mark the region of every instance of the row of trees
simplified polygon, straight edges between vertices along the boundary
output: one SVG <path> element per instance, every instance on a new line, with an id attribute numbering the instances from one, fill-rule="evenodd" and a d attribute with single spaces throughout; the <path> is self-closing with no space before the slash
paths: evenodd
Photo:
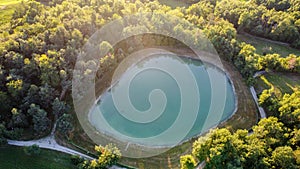
<path id="1" fill-rule="evenodd" d="M 97 154 L 97 159 L 91 160 L 85 160 L 81 158 L 78 156 L 72 156 L 71 160 L 73 164 L 77 166 L 80 169 L 105 169 L 110 166 L 117 164 L 117 161 L 120 159 L 121 155 L 120 150 L 113 145 L 111 144 L 109 144 L 105 146 L 98 145 L 100 146 L 95 146 L 95 150 Z"/>
<path id="2" fill-rule="evenodd" d="M 193 22 L 199 25 L 205 25 L 204 23 L 208 21 L 211 22 L 214 17 L 224 18 L 225 19 L 234 25 L 235 28 L 240 32 L 244 31 L 255 35 L 264 37 L 275 40 L 286 42 L 299 49 L 300 40 L 299 42 L 300 34 L 300 5 L 297 0 L 259 0 L 247 1 L 225 0 L 204 0 L 190 6 L 185 12 L 185 16 L 188 20 Z"/>
<path id="3" fill-rule="evenodd" d="M 230 132 L 227 128 L 213 130 L 204 137 L 200 137 L 193 145 L 193 153 L 190 155 L 181 156 L 181 165 L 183 169 L 193 168 L 199 162 L 206 161 L 206 168 L 284 168 L 295 169 L 299 167 L 300 163 L 300 134 L 299 130 L 300 124 L 300 99 L 300 92 L 297 91 L 291 95 L 285 94 L 280 100 L 277 107 L 278 115 L 277 117 L 271 117 L 261 120 L 257 125 L 253 127 L 253 132 L 249 132 L 246 130 L 238 130 L 235 132 Z"/>
<path id="4" fill-rule="evenodd" d="M 235 27 L 240 31 L 245 31 L 258 36 L 266 37 L 270 39 L 277 40 L 290 43 L 293 46 L 299 48 L 300 40 L 299 42 L 300 34 L 300 16 L 299 10 L 300 4 L 295 0 L 262 0 L 246 1 L 224 0 L 220 0 L 222 1 L 217 1 L 214 7 L 214 14 L 227 20 L 234 24 Z"/>
<path id="5" fill-rule="evenodd" d="M 243 43 L 239 45 L 240 50 L 237 55 L 235 55 L 232 59 L 232 61 L 235 65 L 240 71 L 241 74 L 248 80 L 249 84 L 253 83 L 254 81 L 253 77 L 254 73 L 260 70 L 270 70 L 278 72 L 289 72 L 300 73 L 300 57 L 293 54 L 288 55 L 287 57 L 283 57 L 278 54 L 274 53 L 275 54 L 266 54 L 265 56 L 259 55 L 261 54 L 256 53 L 256 49 L 251 45 Z"/>

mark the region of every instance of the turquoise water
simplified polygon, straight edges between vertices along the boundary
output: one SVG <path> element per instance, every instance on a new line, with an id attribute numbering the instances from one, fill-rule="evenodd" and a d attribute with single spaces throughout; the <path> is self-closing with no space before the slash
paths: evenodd
<path id="1" fill-rule="evenodd" d="M 156 105 L 162 107 L 162 114 L 150 122 L 139 122 L 128 119 L 122 114 L 118 110 L 113 97 L 112 91 L 114 91 L 114 87 L 118 87 L 121 83 L 118 83 L 109 90 L 102 94 L 100 99 L 90 113 L 90 120 L 92 125 L 98 130 L 116 138 L 124 139 L 131 142 L 138 142 L 139 144 L 168 145 L 172 145 L 192 137 L 198 135 L 225 120 L 234 113 L 235 105 L 235 96 L 230 82 L 224 72 L 212 65 L 204 64 L 198 60 L 183 58 L 178 61 L 172 57 L 166 55 L 162 56 L 157 55 L 145 60 L 131 68 L 137 70 L 137 72 L 130 81 L 128 89 L 128 98 L 135 109 L 140 113 L 144 113 L 154 107 L 154 111 Z M 178 124 L 181 125 L 191 125 L 191 129 L 187 132 L 183 129 L 177 128 L 170 136 L 163 139 L 159 139 L 155 142 L 151 141 L 139 140 L 142 139 L 154 137 L 162 133 L 173 126 L 180 113 L 184 114 L 183 118 L 190 118 L 189 111 L 181 112 L 181 107 L 183 103 L 181 91 L 183 91 L 177 80 L 173 77 L 171 73 L 150 66 L 159 63 L 166 63 L 166 65 L 173 62 L 187 66 L 195 80 L 197 87 L 199 94 L 199 108 L 192 124 Z M 162 90 L 164 95 L 157 98 L 151 101 L 149 94 L 156 89 Z M 178 134 L 183 135 L 181 140 L 176 139 L 172 140 L 173 136 Z M 126 80 L 126 71 L 124 76 L 121 77 L 119 81 Z M 160 103 L 165 99 L 165 104 Z M 188 86 L 191 84 L 183 83 Z M 123 94 L 126 95 L 126 90 Z M 160 109 L 155 110 L 159 111 Z"/>

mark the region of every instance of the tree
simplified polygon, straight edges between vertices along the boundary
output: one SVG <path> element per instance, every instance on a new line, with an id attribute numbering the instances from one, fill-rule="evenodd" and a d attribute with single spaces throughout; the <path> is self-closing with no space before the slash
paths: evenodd
<path id="1" fill-rule="evenodd" d="M 242 65 L 239 65 L 240 72 L 241 72 L 244 77 L 248 78 L 253 77 L 254 73 L 255 72 L 261 69 L 262 69 L 261 64 L 260 66 L 258 60 L 260 56 L 256 53 L 256 49 L 252 46 L 248 44 L 242 43 L 240 47 L 241 47 L 240 52 L 239 50 L 238 58 L 242 63 Z"/>
<path id="2" fill-rule="evenodd" d="M 233 24 L 237 29 L 238 25 L 238 22 L 241 14 L 245 11 L 246 7 L 245 5 L 246 5 L 243 1 L 229 0 L 221 0 L 223 1 L 218 1 L 216 5 L 214 13 L 218 16 L 223 18 L 227 20 Z"/>
<path id="3" fill-rule="evenodd" d="M 224 58 L 228 60 L 232 60 L 234 55 L 235 55 L 236 45 L 235 40 L 234 40 L 236 36 L 236 31 L 233 26 L 232 24 L 227 21 L 223 20 L 221 20 L 216 23 L 216 24 L 205 27 L 203 31 L 204 33 L 207 37 L 212 43 L 216 49 L 219 55 Z"/>
<path id="4" fill-rule="evenodd" d="M 12 125 L 15 127 L 28 127 L 29 124 L 26 116 L 19 110 L 15 108 L 14 107 L 11 111 L 12 115 Z"/>
<path id="5" fill-rule="evenodd" d="M 19 100 L 19 96 L 21 96 L 23 91 L 23 80 L 19 79 L 15 80 L 10 80 L 6 85 L 8 89 L 8 90 L 11 95 L 15 100 Z"/>
<path id="6" fill-rule="evenodd" d="M 54 31 L 50 33 L 49 39 L 52 44 L 54 44 L 53 47 L 58 50 L 62 48 L 64 48 L 64 47 L 68 40 L 68 37 L 70 37 L 70 35 L 63 25 L 62 25 L 58 26 L 58 27 L 54 29 Z"/>
<path id="7" fill-rule="evenodd" d="M 50 85 L 46 84 L 42 86 L 41 85 L 39 92 L 40 101 L 39 105 L 40 104 L 42 108 L 46 109 L 47 107 L 48 109 L 51 104 L 52 104 L 54 99 L 57 95 L 54 88 L 53 89 Z"/>
<path id="8" fill-rule="evenodd" d="M 196 165 L 195 159 L 194 159 L 192 155 L 184 155 L 186 156 L 182 156 L 181 155 L 180 160 L 181 169 L 194 169 Z"/>
<path id="9" fill-rule="evenodd" d="M 280 104 L 279 110 L 280 114 L 280 117 L 285 124 L 287 124 L 288 127 L 292 128 L 297 127 L 295 128 L 300 128 L 300 91 L 297 91 L 292 94 L 285 94 L 279 104 Z"/>
<path id="10" fill-rule="evenodd" d="M 296 159 L 292 148 L 288 146 L 284 146 L 282 147 L 277 147 L 272 153 L 272 155 L 270 159 L 268 159 L 269 162 L 271 166 L 269 167 L 272 168 L 278 168 L 291 169 L 295 169 L 299 168 L 295 165 L 296 163 Z"/>
<path id="11" fill-rule="evenodd" d="M 185 161 L 189 161 L 188 158 L 196 157 L 200 162 L 205 161 L 206 163 L 205 168 L 226 168 L 230 169 L 235 168 L 245 168 L 254 169 L 259 168 L 263 169 L 272 168 L 289 168 L 293 169 L 298 167 L 296 160 L 297 160 L 296 155 L 299 149 L 298 145 L 300 138 L 298 129 L 292 130 L 286 128 L 284 123 L 280 122 L 277 117 L 270 117 L 265 119 L 261 119 L 257 125 L 253 127 L 253 133 L 249 134 L 247 130 L 238 130 L 232 134 L 226 129 L 215 129 L 211 131 L 203 137 L 203 136 L 194 142 L 192 156 L 181 156 L 181 165 L 184 166 Z"/>
<path id="12" fill-rule="evenodd" d="M 190 5 L 186 11 L 186 12 L 188 15 L 192 15 L 198 17 L 196 18 L 203 17 L 201 18 L 206 18 L 211 14 L 213 13 L 213 7 L 210 3 L 203 1 L 199 1 L 198 3 Z M 190 17 L 192 16 L 188 16 Z M 199 26 L 201 26 L 200 24 Z"/>
<path id="13" fill-rule="evenodd" d="M 86 161 L 82 164 L 82 168 L 93 169 L 105 169 L 109 166 L 116 164 L 116 162 L 120 159 L 121 155 L 121 154 L 118 148 L 111 144 L 109 144 L 105 146 L 106 147 L 99 145 L 100 146 L 95 146 L 95 150 L 98 154 L 99 156 L 97 160 Z"/>
<path id="14" fill-rule="evenodd" d="M 60 63 L 59 57 L 57 53 L 57 52 L 48 50 L 50 51 L 46 52 L 48 53 L 48 55 L 44 54 L 40 55 L 37 55 L 35 59 L 39 67 L 41 72 L 40 79 L 43 85 L 44 84 L 48 84 L 52 86 L 53 87 L 57 87 L 59 84 L 60 79 L 59 75 L 59 71 L 56 70 L 57 67 L 59 67 Z"/>
<path id="15" fill-rule="evenodd" d="M 290 0 L 255 0 L 256 4 L 260 5 L 264 5 L 265 6 L 269 9 L 275 8 L 273 9 L 277 10 L 285 10 L 289 8 L 291 4 L 290 5 Z"/>
<path id="16" fill-rule="evenodd" d="M 45 110 L 41 109 L 39 105 L 31 104 L 30 107 L 27 112 L 28 112 L 28 114 L 32 116 L 32 119 L 35 133 L 38 134 L 45 134 L 46 131 L 49 130 L 50 126 L 50 121 L 47 116 L 47 112 Z"/>
<path id="17" fill-rule="evenodd" d="M 72 120 L 72 116 L 69 114 L 63 114 L 58 121 L 57 127 L 58 131 L 65 135 L 69 133 L 68 132 L 72 130 L 73 128 Z"/>
<path id="18" fill-rule="evenodd" d="M 21 108 L 23 111 L 26 111 L 32 103 L 33 104 L 38 104 L 40 101 L 39 91 L 39 87 L 33 84 L 29 86 L 29 88 L 26 95 L 25 96 L 22 101 L 23 105 L 22 103 Z"/>
<path id="19" fill-rule="evenodd" d="M 23 56 L 20 54 L 13 51 L 12 51 L 8 52 L 8 53 L 4 55 L 4 62 L 3 66 L 4 65 L 6 69 L 12 69 L 16 68 L 17 69 L 21 69 L 23 66 Z"/>
<path id="20" fill-rule="evenodd" d="M 1 115 L 2 117 L 8 115 L 10 114 L 8 113 L 11 109 L 12 108 L 11 101 L 6 92 L 4 92 L 0 91 L 0 106 L 1 104 L 0 109 Z M 1 116 L 0 118 L 1 120 Z"/>
<path id="21" fill-rule="evenodd" d="M 33 145 L 25 147 L 24 148 L 24 152 L 28 155 L 39 155 L 41 151 L 39 146 L 35 144 L 33 144 Z"/>
<path id="22" fill-rule="evenodd" d="M 77 166 L 78 166 L 84 162 L 84 159 L 77 155 L 72 155 L 71 158 L 72 165 L 73 164 Z"/>
<path id="23" fill-rule="evenodd" d="M 205 160 L 206 162 L 206 168 L 241 168 L 241 159 L 238 152 L 237 146 L 234 145 L 234 138 L 232 134 L 231 134 L 229 130 L 224 128 L 225 129 L 217 129 L 210 132 L 204 139 L 200 139 L 194 143 L 193 148 L 193 155 L 199 159 L 199 161 L 201 161 Z"/>
<path id="24" fill-rule="evenodd" d="M 23 76 L 26 82 L 32 84 L 30 85 L 38 84 L 40 83 L 39 76 L 40 76 L 40 72 L 38 66 L 32 57 L 30 60 L 29 58 L 25 58 L 24 61 L 24 65 L 22 69 L 23 73 Z"/>
<path id="25" fill-rule="evenodd" d="M 66 103 L 62 101 L 61 101 L 56 97 L 53 102 L 52 105 L 52 112 L 54 115 L 56 120 L 58 118 L 63 114 L 66 113 L 66 108 L 67 110 Z"/>
<path id="26" fill-rule="evenodd" d="M 265 159 L 266 156 L 268 156 L 267 151 L 268 147 L 265 144 L 264 140 L 256 137 L 247 136 L 242 144 L 241 149 L 240 147 L 240 152 L 242 160 L 242 164 L 244 168 L 254 169 L 259 168 L 265 169 L 267 168 L 267 164 L 264 159 Z"/>
<path id="27" fill-rule="evenodd" d="M 285 145 L 286 141 L 284 134 L 285 132 L 285 128 L 283 123 L 278 121 L 278 118 L 274 117 L 268 117 L 270 118 L 261 119 L 258 124 L 258 125 L 253 127 L 253 133 L 251 136 L 251 137 L 255 137 L 259 139 L 263 139 L 266 144 L 265 146 L 269 147 L 276 147 L 281 145 Z"/>

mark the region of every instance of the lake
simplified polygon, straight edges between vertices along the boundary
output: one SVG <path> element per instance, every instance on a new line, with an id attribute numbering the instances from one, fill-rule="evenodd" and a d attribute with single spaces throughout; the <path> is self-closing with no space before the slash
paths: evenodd
<path id="1" fill-rule="evenodd" d="M 224 71 L 211 64 L 201 62 L 200 60 L 183 57 L 176 57 L 169 55 L 155 55 L 142 60 L 125 71 L 115 84 L 101 95 L 98 100 L 89 113 L 89 121 L 98 131 L 122 141 L 148 146 L 173 146 L 178 144 L 195 136 L 199 135 L 229 118 L 234 113 L 236 106 L 236 101 L 233 87 L 230 80 L 227 76 Z"/>

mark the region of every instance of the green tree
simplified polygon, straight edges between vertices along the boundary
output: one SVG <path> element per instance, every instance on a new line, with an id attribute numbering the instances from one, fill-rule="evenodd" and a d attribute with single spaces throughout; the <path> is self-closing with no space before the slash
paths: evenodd
<path id="1" fill-rule="evenodd" d="M 72 119 L 73 120 L 71 115 L 69 114 L 63 114 L 60 118 L 58 122 L 57 127 L 58 131 L 64 135 L 69 134 L 67 133 L 73 129 Z"/>
<path id="2" fill-rule="evenodd" d="M 228 22 L 224 20 L 221 20 L 216 23 L 216 24 L 205 27 L 203 31 L 204 33 L 207 37 L 212 43 L 216 49 L 219 55 L 225 59 L 230 60 L 232 60 L 234 55 L 235 55 L 236 49 L 236 44 L 234 39 L 236 38 L 236 31 L 231 23 Z"/>
<path id="3" fill-rule="evenodd" d="M 30 107 L 27 112 L 28 112 L 28 114 L 32 116 L 32 120 L 35 133 L 38 134 L 45 134 L 45 132 L 49 130 L 50 126 L 50 121 L 47 116 L 47 112 L 45 110 L 41 109 L 39 105 L 31 104 Z"/>
<path id="4" fill-rule="evenodd" d="M 11 111 L 12 115 L 12 125 L 15 127 L 28 127 L 29 124 L 27 118 L 25 114 L 24 114 L 19 110 L 15 108 L 14 107 Z"/>
<path id="5" fill-rule="evenodd" d="M 269 160 L 270 166 L 271 164 L 270 168 L 278 168 L 291 169 L 295 169 L 299 168 L 295 165 L 296 163 L 296 159 L 292 148 L 288 146 L 285 146 L 281 147 L 277 147 L 272 153 L 272 155 L 270 159 Z"/>
<path id="6" fill-rule="evenodd" d="M 0 106 L 1 104 L 0 109 L 1 115 L 0 120 L 2 116 L 3 119 L 4 116 L 8 116 L 9 114 L 8 112 L 10 111 L 12 107 L 10 98 L 8 96 L 6 92 L 4 92 L 0 91 Z"/>
<path id="7" fill-rule="evenodd" d="M 297 91 L 292 94 L 285 94 L 282 99 L 279 103 L 280 105 L 279 109 L 280 115 L 280 117 L 285 124 L 287 124 L 288 127 L 292 128 L 297 127 L 295 128 L 300 128 L 300 91 Z"/>
<path id="8" fill-rule="evenodd" d="M 242 168 L 241 164 L 241 160 L 238 151 L 237 147 L 234 144 L 234 138 L 232 134 L 231 134 L 229 130 L 224 128 L 225 129 L 217 129 L 212 131 L 203 139 L 201 138 L 194 143 L 193 148 L 193 155 L 198 158 L 199 162 L 205 160 L 206 162 L 206 168 Z"/>
<path id="9" fill-rule="evenodd" d="M 36 56 L 36 62 L 37 62 L 41 72 L 40 79 L 43 85 L 44 84 L 48 84 L 54 87 L 57 87 L 59 84 L 60 79 L 59 75 L 59 71 L 56 70 L 56 67 L 59 67 L 60 63 L 60 60 L 58 54 L 54 51 L 48 51 L 48 56 L 45 54 L 39 55 L 41 56 Z"/>
<path id="10" fill-rule="evenodd" d="M 195 159 L 194 159 L 192 155 L 184 155 L 186 156 L 182 156 L 181 155 L 180 160 L 181 169 L 194 169 L 196 165 Z"/>
<path id="11" fill-rule="evenodd" d="M 6 85 L 8 89 L 8 91 L 15 100 L 19 100 L 19 98 L 22 94 L 23 90 L 23 80 L 19 79 L 15 80 L 11 80 L 7 83 L 6 84 Z"/>
<path id="12" fill-rule="evenodd" d="M 221 0 L 223 1 L 218 1 L 215 8 L 214 12 L 216 15 L 225 19 L 232 23 L 236 28 L 238 27 L 238 23 L 240 16 L 246 9 L 246 5 L 243 1 L 229 0 Z"/>
<path id="13" fill-rule="evenodd" d="M 82 165 L 83 168 L 92 169 L 105 169 L 109 166 L 116 164 L 116 162 L 120 159 L 121 155 L 119 149 L 111 144 L 109 144 L 105 146 L 95 146 L 95 150 L 98 154 L 99 155 L 98 159 L 89 161 L 85 161 Z"/>
<path id="14" fill-rule="evenodd" d="M 42 108 L 47 109 L 52 104 L 54 99 L 57 95 L 57 94 L 54 88 L 53 89 L 50 85 L 46 84 L 42 86 L 41 85 L 39 92 L 40 101 L 39 105 L 40 104 Z"/>
<path id="15" fill-rule="evenodd" d="M 62 101 L 61 101 L 56 97 L 53 102 L 52 105 L 52 112 L 57 120 L 57 118 L 58 118 L 65 113 L 66 113 L 66 108 L 67 110 L 66 103 Z"/>
<path id="16" fill-rule="evenodd" d="M 285 10 L 289 8 L 290 8 L 290 0 L 255 0 L 256 4 L 260 5 L 264 5 L 265 6 L 269 9 L 275 8 L 273 9 L 277 10 Z"/>
<path id="17" fill-rule="evenodd" d="M 276 147 L 281 145 L 285 145 L 286 141 L 287 141 L 284 134 L 285 134 L 285 130 L 286 130 L 283 123 L 278 121 L 278 118 L 274 117 L 268 117 L 270 118 L 261 119 L 258 124 L 258 125 L 253 127 L 253 135 L 252 133 L 251 137 L 256 137 L 256 138 L 264 140 L 264 143 L 265 141 L 267 147 Z"/>
<path id="18" fill-rule="evenodd" d="M 38 145 L 34 144 L 31 146 L 24 147 L 24 152 L 28 155 L 39 155 L 41 151 Z"/>

